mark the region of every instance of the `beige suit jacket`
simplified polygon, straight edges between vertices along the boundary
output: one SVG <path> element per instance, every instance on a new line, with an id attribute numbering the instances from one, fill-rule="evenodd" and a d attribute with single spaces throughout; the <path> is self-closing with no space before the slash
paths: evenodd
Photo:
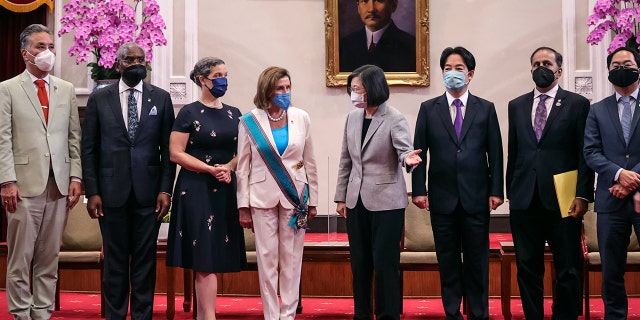
<path id="1" fill-rule="evenodd" d="M 287 200 L 250 139 L 242 122 L 239 126 L 237 163 L 237 192 L 238 208 L 248 207 L 263 208 L 272 208 L 281 203 L 283 207 L 292 209 L 293 205 Z M 299 196 L 303 189 L 305 184 L 309 184 L 309 206 L 318 206 L 318 179 L 317 168 L 313 150 L 310 128 L 310 117 L 305 111 L 291 106 L 287 111 L 289 141 L 286 149 L 280 157 L 289 174 L 294 181 Z M 268 141 L 275 147 L 275 144 L 266 111 L 259 109 L 254 109 L 250 111 L 254 114 L 267 136 Z"/>
<path id="2" fill-rule="evenodd" d="M 54 76 L 50 76 L 48 126 L 45 122 L 43 111 L 34 85 L 26 71 L 17 76 L 0 83 L 0 183 L 16 181 L 22 196 L 29 197 L 37 196 L 43 193 L 46 187 L 51 165 L 60 194 L 67 195 L 71 176 L 81 178 L 80 145 L 81 130 L 74 88 L 72 84 Z"/>

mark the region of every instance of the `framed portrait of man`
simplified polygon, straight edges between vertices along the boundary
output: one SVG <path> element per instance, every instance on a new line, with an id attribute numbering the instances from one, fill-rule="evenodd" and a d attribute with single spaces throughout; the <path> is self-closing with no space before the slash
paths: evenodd
<path id="1" fill-rule="evenodd" d="M 366 64 L 376 65 L 384 70 L 389 85 L 429 86 L 429 19 L 428 0 L 325 0 L 326 73 L 326 86 L 345 86 L 348 75 L 357 68 Z"/>

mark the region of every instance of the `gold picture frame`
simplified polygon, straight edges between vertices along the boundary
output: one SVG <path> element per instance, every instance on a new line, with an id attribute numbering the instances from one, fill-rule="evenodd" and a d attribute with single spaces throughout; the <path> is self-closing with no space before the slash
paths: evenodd
<path id="1" fill-rule="evenodd" d="M 415 72 L 384 72 L 389 85 L 429 86 L 430 82 L 429 55 L 429 0 L 415 0 L 415 10 L 416 68 Z M 339 1 L 342 2 L 347 0 L 325 0 L 325 14 L 324 18 L 326 46 L 326 86 L 331 87 L 346 86 L 347 82 L 347 78 L 350 72 L 340 70 L 340 50 Z M 349 0 L 350 2 L 357 3 L 357 0 Z"/>

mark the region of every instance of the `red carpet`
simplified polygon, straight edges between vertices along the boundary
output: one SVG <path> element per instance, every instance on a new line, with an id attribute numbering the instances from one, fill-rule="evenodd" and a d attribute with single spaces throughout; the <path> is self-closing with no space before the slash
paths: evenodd
<path id="1" fill-rule="evenodd" d="M 295 318 L 306 320 L 316 319 L 327 320 L 343 320 L 351 319 L 353 315 L 353 303 L 351 298 L 303 298 L 303 313 Z M 52 319 L 76 320 L 93 319 L 100 319 L 99 313 L 100 307 L 99 295 L 95 294 L 61 293 L 61 310 L 54 312 Z M 262 314 L 260 297 L 219 297 L 217 303 L 218 320 L 262 319 Z M 440 299 L 435 298 L 431 299 L 404 299 L 404 320 L 415 320 L 419 319 L 428 320 L 442 319 L 444 315 Z M 155 300 L 154 319 L 166 319 L 166 295 L 157 295 Z M 594 297 L 591 301 L 591 320 L 603 320 L 602 307 L 602 300 Z M 500 299 L 490 299 L 489 310 L 491 319 L 502 319 Z M 187 313 L 182 310 L 183 297 L 179 295 L 176 299 L 176 311 L 174 319 L 179 320 L 191 319 L 191 313 Z M 640 319 L 640 298 L 632 298 L 630 302 L 629 319 Z M 511 306 L 514 320 L 524 320 L 520 303 L 517 298 L 512 300 Z M 11 319 L 7 312 L 5 291 L 0 291 L 0 319 Z M 551 300 L 545 299 L 545 307 L 546 319 L 550 319 Z"/>

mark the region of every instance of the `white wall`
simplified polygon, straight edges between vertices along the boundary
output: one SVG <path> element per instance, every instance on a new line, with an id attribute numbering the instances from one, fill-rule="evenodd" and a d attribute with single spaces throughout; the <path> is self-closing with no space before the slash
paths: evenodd
<path id="1" fill-rule="evenodd" d="M 170 47 L 156 50 L 155 57 L 171 57 L 154 64 L 154 81 L 169 90 L 169 78 L 186 76 L 199 57 L 216 56 L 226 61 L 229 72 L 229 90 L 222 100 L 244 112 L 251 110 L 258 75 L 266 67 L 276 65 L 287 68 L 292 76 L 292 97 L 294 105 L 306 110 L 310 113 L 320 177 L 320 213 L 332 213 L 334 209 L 333 198 L 339 153 L 345 116 L 352 108 L 344 87 L 325 87 L 325 67 L 324 0 L 235 0 L 231 1 L 191 0 L 159 0 L 162 12 L 169 25 Z M 563 0 L 430 0 L 430 53 L 431 87 L 391 86 L 390 104 L 404 113 L 413 131 L 419 106 L 422 101 L 441 95 L 444 91 L 439 63 L 440 54 L 444 47 L 462 45 L 475 55 L 477 63 L 475 76 L 470 86 L 471 93 L 495 102 L 499 115 L 506 160 L 507 114 L 507 102 L 533 88 L 530 73 L 529 55 L 538 46 L 549 46 L 563 52 Z M 193 91 L 190 101 L 197 99 L 198 91 L 189 83 L 189 94 Z M 565 88 L 569 82 L 565 78 L 561 83 Z M 507 212 L 504 204 L 498 211 Z M 70 36 L 62 41 L 68 43 Z M 74 74 L 65 73 L 73 78 Z"/>

